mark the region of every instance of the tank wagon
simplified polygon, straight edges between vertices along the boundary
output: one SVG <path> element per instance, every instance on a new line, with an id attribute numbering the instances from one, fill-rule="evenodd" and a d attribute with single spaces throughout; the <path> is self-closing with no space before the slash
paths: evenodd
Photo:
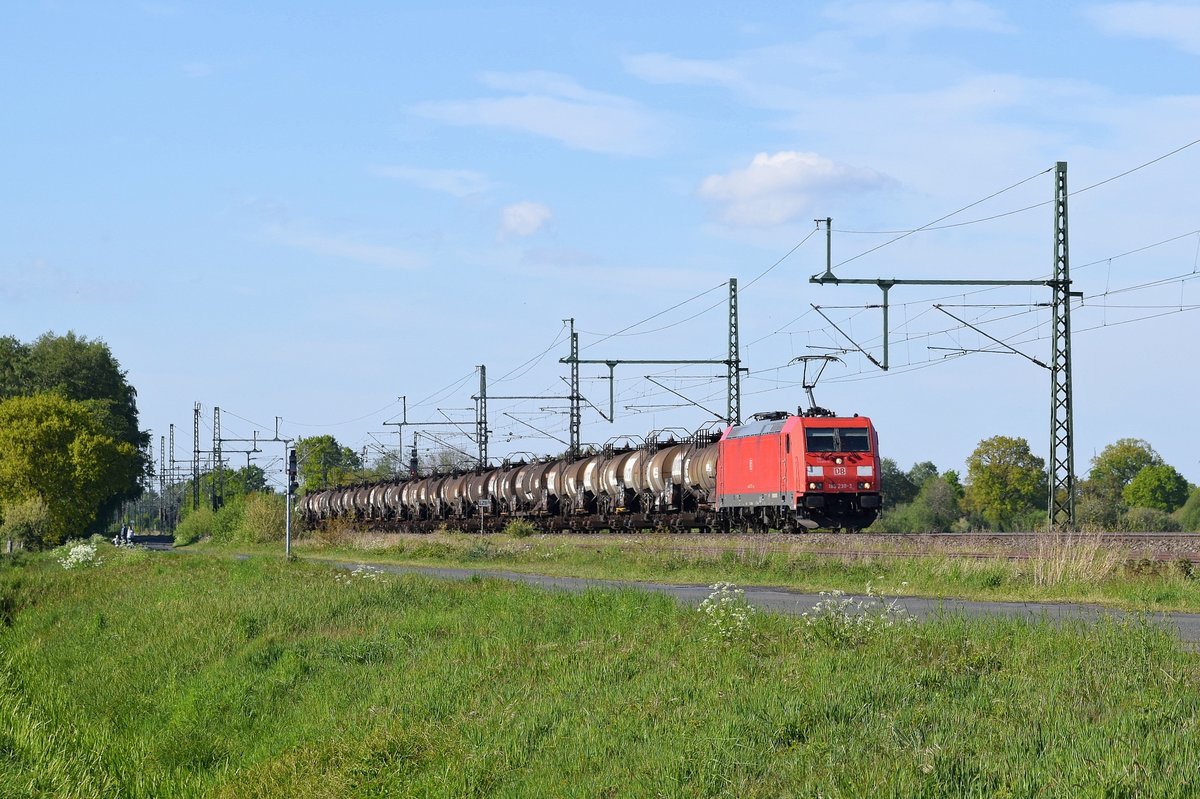
<path id="1" fill-rule="evenodd" d="M 755 415 L 749 422 L 719 431 L 708 430 L 680 439 L 652 435 L 643 446 L 605 449 L 573 460 L 550 458 L 464 472 L 419 476 L 383 483 L 342 487 L 306 494 L 297 509 L 311 526 L 339 517 L 377 528 L 421 532 L 449 525 L 497 530 L 512 520 L 527 520 L 544 531 L 659 530 L 694 531 L 836 529 L 860 529 L 872 523 L 880 509 L 878 439 L 867 416 L 838 417 L 827 413 L 794 414 L 782 411 Z"/>

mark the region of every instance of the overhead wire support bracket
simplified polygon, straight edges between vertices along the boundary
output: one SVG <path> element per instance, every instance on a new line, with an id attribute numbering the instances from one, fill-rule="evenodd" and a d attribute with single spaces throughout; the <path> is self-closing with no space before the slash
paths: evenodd
<path id="1" fill-rule="evenodd" d="M 648 381 L 676 396 L 693 406 L 712 414 L 714 417 L 719 419 L 724 418 L 721 413 L 701 405 L 683 394 L 667 386 L 649 375 L 643 377 Z"/>
<path id="2" fill-rule="evenodd" d="M 998 344 L 1011 352 L 1028 360 L 1038 366 L 1047 369 L 1052 368 L 1041 361 L 1018 350 L 1002 340 L 995 337 L 973 324 L 945 310 L 943 306 L 939 304 L 934 304 L 933 308 L 949 316 L 965 326 L 974 330 L 990 340 Z M 980 352 L 985 352 L 989 350 L 976 350 Z"/>
<path id="3" fill-rule="evenodd" d="M 886 344 L 883 365 L 847 334 L 815 304 L 809 305 L 828 322 L 836 330 L 859 352 L 877 367 L 885 371 L 889 368 L 886 363 Z"/>
<path id="4" fill-rule="evenodd" d="M 502 412 L 503 415 L 516 422 L 535 431 L 535 432 L 559 442 L 570 447 L 570 443 L 521 419 L 513 414 L 506 412 Z"/>

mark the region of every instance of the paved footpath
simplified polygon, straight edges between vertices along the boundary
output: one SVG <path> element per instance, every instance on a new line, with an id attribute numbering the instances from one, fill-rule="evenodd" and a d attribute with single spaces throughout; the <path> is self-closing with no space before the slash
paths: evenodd
<path id="1" fill-rule="evenodd" d="M 541 587 L 580 592 L 592 588 L 631 588 L 668 594 L 686 604 L 698 606 L 712 591 L 705 585 L 640 582 L 550 576 L 504 571 L 359 563 L 319 559 L 308 560 L 346 569 L 365 568 L 394 573 L 414 573 L 448 579 L 466 580 L 476 576 L 511 580 Z M 928 619 L 940 613 L 959 613 L 972 617 L 993 615 L 1013 618 L 1094 621 L 1106 616 L 1122 618 L 1132 613 L 1094 605 L 1024 602 L 988 602 L 896 596 L 896 600 L 909 614 L 919 619 Z M 817 594 L 803 593 L 783 588 L 759 586 L 740 586 L 750 604 L 762 610 L 797 615 L 804 613 L 824 598 Z M 1191 644 L 1200 644 L 1200 613 L 1148 613 L 1147 618 L 1176 630 L 1181 641 Z"/>

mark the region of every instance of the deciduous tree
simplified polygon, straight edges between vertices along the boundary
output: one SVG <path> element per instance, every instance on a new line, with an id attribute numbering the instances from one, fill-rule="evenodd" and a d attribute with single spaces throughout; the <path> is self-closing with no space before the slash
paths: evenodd
<path id="1" fill-rule="evenodd" d="M 57 394 L 49 393 L 0 401 L 0 507 L 10 507 L 38 499 L 48 508 L 43 544 L 56 544 L 69 535 L 78 535 L 104 521 L 104 509 L 136 479 L 140 468 L 140 453 L 132 444 L 114 439 L 86 404 L 65 399 Z"/>
<path id="2" fill-rule="evenodd" d="M 306 492 L 319 490 L 344 483 L 355 471 L 362 469 L 362 461 L 358 454 L 351 449 L 343 446 L 330 434 L 297 439 L 296 446 L 298 467 L 303 483 L 303 488 Z"/>
<path id="3" fill-rule="evenodd" d="M 912 501 L 918 493 L 920 486 L 914 483 L 906 472 L 900 469 L 895 460 L 886 457 L 881 459 L 880 487 L 885 508 L 894 508 Z"/>
<path id="4" fill-rule="evenodd" d="M 1107 446 L 1093 458 L 1087 481 L 1087 489 L 1102 499 L 1116 503 L 1120 501 L 1123 490 L 1141 470 L 1148 466 L 1162 465 L 1163 460 L 1148 442 L 1134 438 L 1123 438 Z"/>
<path id="5" fill-rule="evenodd" d="M 113 440 L 130 444 L 136 452 L 137 468 L 107 500 L 96 516 L 103 521 L 125 501 L 135 499 L 142 493 L 139 477 L 149 473 L 150 463 L 144 451 L 150 440 L 149 432 L 138 429 L 137 394 L 106 343 L 70 333 L 60 336 L 48 331 L 28 345 L 10 336 L 0 338 L 0 399 L 49 393 L 82 403 Z"/>
<path id="6" fill-rule="evenodd" d="M 1132 507 L 1152 508 L 1169 513 L 1184 505 L 1188 498 L 1189 488 L 1187 481 L 1173 466 L 1161 464 L 1147 466 L 1140 470 L 1124 489 L 1122 495 L 1125 501 Z"/>
<path id="7" fill-rule="evenodd" d="M 1026 439 L 1003 436 L 996 436 L 981 441 L 967 461 L 968 484 L 965 497 L 967 508 L 981 515 L 991 526 L 1002 529 L 1012 526 L 1022 516 L 1046 506 L 1048 488 L 1043 459 L 1032 454 Z"/>

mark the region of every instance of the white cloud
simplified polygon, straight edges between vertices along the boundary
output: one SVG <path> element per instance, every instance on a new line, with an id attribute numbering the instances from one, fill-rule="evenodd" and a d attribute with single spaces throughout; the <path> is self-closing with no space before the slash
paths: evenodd
<path id="1" fill-rule="evenodd" d="M 322 256 L 390 269 L 410 270 L 424 268 L 428 263 L 424 256 L 394 246 L 373 244 L 342 237 L 322 235 L 288 229 L 277 226 L 269 229 L 268 234 L 275 241 L 284 245 Z"/>
<path id="2" fill-rule="evenodd" d="M 543 204 L 529 201 L 525 201 L 506 206 L 501 213 L 501 234 L 503 239 L 512 236 L 526 237 L 531 236 L 540 230 L 552 219 L 553 215 L 550 208 Z"/>
<path id="3" fill-rule="evenodd" d="M 435 169 L 401 166 L 381 166 L 373 169 L 374 173 L 381 176 L 399 179 L 422 187 L 461 198 L 485 193 L 493 187 L 486 176 L 481 173 L 469 170 Z"/>
<path id="4" fill-rule="evenodd" d="M 482 82 L 491 88 L 511 94 L 506 97 L 424 103 L 413 107 L 414 113 L 450 124 L 507 128 L 554 139 L 574 149 L 625 155 L 649 155 L 661 150 L 666 133 L 661 120 L 637 103 L 621 97 L 585 89 L 566 76 L 543 72 L 524 73 L 488 73 L 482 76 Z"/>
<path id="5" fill-rule="evenodd" d="M 1200 55 L 1200 6 L 1192 5 L 1146 2 L 1126 2 L 1105 4 L 1088 9 L 1085 13 L 1102 32 L 1113 35 L 1120 35 L 1162 40 L 1186 52 Z"/>
<path id="6" fill-rule="evenodd" d="M 900 2 L 869 0 L 865 2 L 844 2 L 830 5 L 822 12 L 826 18 L 844 25 L 853 33 L 871 35 L 910 34 L 926 30 L 941 29 L 979 30 L 1000 33 L 1014 32 L 1013 26 L 1005 21 L 1004 15 L 996 9 L 976 0 L 950 0 L 946 3 L 932 0 L 907 0 Z"/>
<path id="7" fill-rule="evenodd" d="M 770 227 L 786 223 L 812 211 L 816 199 L 840 192 L 873 190 L 885 187 L 892 182 L 889 178 L 874 170 L 841 164 L 813 153 L 784 151 L 773 154 L 758 153 L 748 167 L 705 178 L 699 188 L 700 196 L 723 206 L 719 216 L 726 224 L 737 227 Z"/>

